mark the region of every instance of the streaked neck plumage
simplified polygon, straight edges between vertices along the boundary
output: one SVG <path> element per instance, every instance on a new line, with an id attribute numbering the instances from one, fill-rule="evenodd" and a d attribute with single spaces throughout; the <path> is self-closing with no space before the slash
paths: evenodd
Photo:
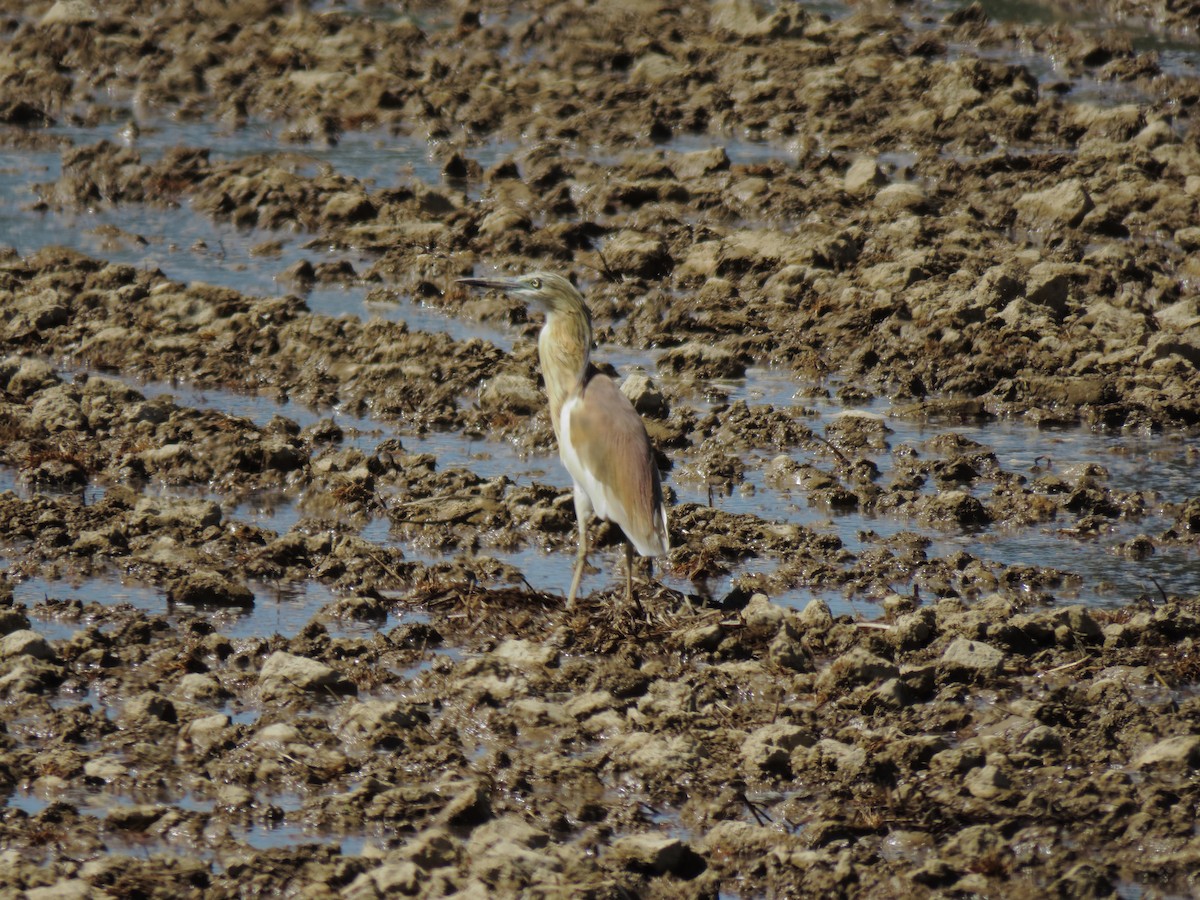
<path id="1" fill-rule="evenodd" d="M 546 321 L 540 333 L 538 342 L 539 358 L 549 400 L 551 421 L 557 438 L 561 438 L 559 431 L 561 411 L 565 402 L 581 388 L 588 369 L 593 334 L 590 314 L 577 292 L 570 302 L 557 303 L 546 311 Z"/>

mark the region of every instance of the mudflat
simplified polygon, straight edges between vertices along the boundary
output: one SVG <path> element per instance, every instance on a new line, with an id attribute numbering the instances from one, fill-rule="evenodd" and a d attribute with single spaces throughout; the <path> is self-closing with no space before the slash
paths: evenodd
<path id="1" fill-rule="evenodd" d="M 22 153 L 58 151 L 60 160 L 19 200 L 23 214 L 80 228 L 94 210 L 167 210 L 178 234 L 105 226 L 97 253 L 0 236 L 0 468 L 13 489 L 0 492 L 0 792 L 0 889 L 27 897 L 287 897 L 1188 896 L 1200 891 L 1200 596 L 1163 581 L 1095 605 L 1072 600 L 1088 571 L 941 548 L 944 535 L 1015 533 L 1137 560 L 1200 551 L 1200 495 L 1115 483 L 1103 462 L 1020 465 L 962 430 L 999 422 L 1150 440 L 1189 466 L 1200 416 L 1200 83 L 1193 11 L 1174 3 L 1095 3 L 1018 22 L 979 4 L 756 5 L 745 0 L 503 4 L 57 3 L 0 2 L 0 150 L 19 168 Z M 575 526 L 569 490 L 413 450 L 430 433 L 506 442 L 523 454 L 553 453 L 529 310 L 454 286 L 459 276 L 535 269 L 573 273 L 586 291 L 602 346 L 654 350 L 654 371 L 625 383 L 666 466 L 673 550 L 629 610 L 616 572 L 574 609 L 524 581 L 514 551 L 546 551 L 569 571 Z M 267 266 L 300 234 L 305 259 L 280 265 L 273 293 L 185 281 L 130 259 L 221 254 L 184 237 L 193 219 L 276 235 L 250 249 Z M 680 499 L 686 491 L 747 491 L 747 467 L 761 467 L 761 490 L 836 514 L 852 509 L 904 527 L 862 532 L 853 549 L 828 529 L 740 505 Z M 366 132 L 383 158 L 393 143 L 426 142 L 438 178 L 360 176 L 313 162 L 313 152 Z M 767 365 L 828 402 L 890 404 L 890 417 L 850 411 L 818 428 L 802 397 L 788 406 L 728 399 L 728 385 Z M 235 634 L 231 623 L 263 602 L 262 587 L 318 584 L 334 598 L 292 633 Z M 417 302 L 462 322 L 455 334 L 313 309 L 311 291 L 343 285 L 379 304 Z M 147 388 L 150 382 L 268 397 L 284 411 L 263 421 Z M 267 124 L 273 140 L 249 153 L 159 140 L 195 123 L 232 136 Z M 163 598 L 161 610 L 76 596 L 97 578 L 137 585 Z M 286 529 L 239 514 L 241 503 L 267 493 L 297 509 Z M 778 598 L 798 590 L 858 597 L 858 615 Z M 897 421 L 940 423 L 940 435 L 918 445 L 888 440 Z M 371 420 L 386 434 L 355 435 L 345 416 Z M 470 333 L 515 332 L 511 348 Z"/>

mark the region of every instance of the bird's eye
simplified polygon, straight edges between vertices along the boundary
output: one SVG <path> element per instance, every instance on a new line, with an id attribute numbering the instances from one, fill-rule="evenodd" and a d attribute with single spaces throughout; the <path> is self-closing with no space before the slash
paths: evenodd
<path id="1" fill-rule="evenodd" d="M 535 290 L 540 289 L 542 285 L 541 278 L 534 278 L 529 281 L 529 286 Z"/>

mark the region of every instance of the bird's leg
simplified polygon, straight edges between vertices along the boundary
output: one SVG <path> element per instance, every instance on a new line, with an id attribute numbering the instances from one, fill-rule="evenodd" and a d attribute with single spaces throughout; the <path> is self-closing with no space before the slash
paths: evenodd
<path id="1" fill-rule="evenodd" d="M 626 589 L 625 602 L 627 607 L 631 605 L 633 601 L 633 549 L 631 544 L 627 538 L 624 542 L 626 563 Z"/>
<path id="2" fill-rule="evenodd" d="M 625 545 L 626 567 L 627 580 L 626 585 L 625 606 L 627 610 L 635 607 L 640 616 L 648 622 L 650 621 L 640 601 L 633 592 L 633 577 L 634 555 L 632 543 L 626 538 Z"/>
<path id="3" fill-rule="evenodd" d="M 567 602 L 567 609 L 573 608 L 584 567 L 587 561 L 588 547 L 587 525 L 591 512 L 591 504 L 585 492 L 576 485 L 574 489 L 574 502 L 577 518 L 579 534 L 577 556 Z"/>
<path id="4" fill-rule="evenodd" d="M 573 608 L 587 557 L 587 545 L 586 526 L 581 525 L 578 550 L 571 584 L 568 596 L 567 609 Z"/>

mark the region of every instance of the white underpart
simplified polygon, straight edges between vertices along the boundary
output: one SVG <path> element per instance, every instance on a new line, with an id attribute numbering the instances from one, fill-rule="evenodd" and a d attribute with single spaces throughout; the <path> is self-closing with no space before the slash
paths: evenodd
<path id="1" fill-rule="evenodd" d="M 569 438 L 571 433 L 570 420 L 573 411 L 582 401 L 580 397 L 572 397 L 563 404 L 560 417 L 560 455 L 574 482 L 577 515 L 580 511 L 580 493 L 583 493 L 583 512 L 593 511 L 598 517 L 621 524 L 629 520 L 626 511 L 606 485 L 595 477 L 579 458 Z M 581 519 L 581 527 L 586 527 L 586 522 Z"/>

